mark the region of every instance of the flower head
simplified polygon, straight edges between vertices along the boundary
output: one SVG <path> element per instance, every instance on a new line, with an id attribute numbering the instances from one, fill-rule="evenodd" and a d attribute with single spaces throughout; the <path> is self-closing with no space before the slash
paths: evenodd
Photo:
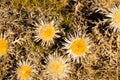
<path id="1" fill-rule="evenodd" d="M 59 37 L 56 33 L 60 32 L 58 30 L 58 28 L 57 30 L 55 23 L 54 25 L 54 21 L 53 21 L 49 23 L 45 23 L 42 21 L 41 20 L 41 25 L 38 25 L 38 28 L 36 30 L 36 35 L 37 33 L 35 41 L 39 41 L 42 40 L 42 44 L 44 47 L 45 43 L 46 45 L 50 45 L 52 43 L 53 45 L 54 41 L 54 38 L 58 38 Z"/>
<path id="2" fill-rule="evenodd" d="M 45 24 L 44 27 L 45 28 L 41 28 L 39 34 L 41 39 L 44 40 L 48 40 L 52 39 L 55 35 L 55 30 L 53 26 L 49 24 Z"/>
<path id="3" fill-rule="evenodd" d="M 18 72 L 19 76 L 25 80 L 27 80 L 30 76 L 32 71 L 31 67 L 27 65 L 23 65 L 23 67 L 22 65 Z"/>
<path id="4" fill-rule="evenodd" d="M 79 56 L 83 54 L 87 51 L 87 44 L 85 40 L 83 39 L 76 39 L 71 43 L 70 47 L 70 51 L 71 49 L 72 53 Z"/>
<path id="5" fill-rule="evenodd" d="M 90 42 L 88 38 L 84 36 L 86 35 L 84 34 L 80 34 L 80 35 L 76 33 L 75 34 L 74 32 L 75 36 L 71 35 L 68 36 L 68 38 L 65 38 L 66 43 L 62 44 L 64 45 L 63 49 L 66 49 L 69 56 L 70 57 L 71 57 L 75 60 L 82 56 L 83 56 L 87 53 L 91 51 L 89 49 L 91 45 L 90 46 Z"/>
<path id="6" fill-rule="evenodd" d="M 6 54 L 7 54 L 9 46 L 8 44 L 8 40 L 6 39 L 6 35 L 5 34 L 1 34 L 0 39 L 0 57 L 5 55 Z"/>
<path id="7" fill-rule="evenodd" d="M 68 73 L 69 75 L 71 68 L 70 70 L 70 65 L 71 64 L 67 63 L 67 59 L 57 55 L 60 55 L 58 54 L 60 53 L 56 54 L 56 53 L 53 55 L 49 55 L 48 61 L 49 61 L 45 67 L 46 67 L 45 73 L 46 72 L 45 76 L 50 75 L 48 76 L 53 77 L 51 78 L 55 80 L 56 79 L 61 79 L 61 80 L 65 78 L 66 77 L 68 77 Z"/>
<path id="8" fill-rule="evenodd" d="M 34 72 L 36 72 L 33 65 L 29 62 L 28 63 L 28 59 L 25 63 L 24 61 L 22 62 L 20 61 L 18 65 L 19 65 L 17 69 L 17 75 L 19 79 L 24 80 L 31 80 Z"/>
<path id="9" fill-rule="evenodd" d="M 111 14 L 110 12 L 107 16 L 111 18 L 111 24 L 110 24 L 113 29 L 114 27 L 114 31 L 118 30 L 120 27 L 120 6 L 116 7 L 115 7 L 111 9 Z"/>
<path id="10" fill-rule="evenodd" d="M 0 39 L 0 56 L 2 56 L 6 54 L 8 50 L 8 45 L 7 41 L 1 38 Z"/>

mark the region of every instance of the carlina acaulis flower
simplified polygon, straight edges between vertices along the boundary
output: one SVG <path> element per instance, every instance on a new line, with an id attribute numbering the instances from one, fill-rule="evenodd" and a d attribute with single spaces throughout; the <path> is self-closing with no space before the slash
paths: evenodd
<path id="1" fill-rule="evenodd" d="M 63 63 L 60 61 L 53 61 L 49 63 L 48 66 L 48 71 L 51 71 L 49 72 L 55 75 L 55 76 L 59 76 L 60 75 L 64 72 L 64 68 L 65 68 Z"/>
<path id="2" fill-rule="evenodd" d="M 71 59 L 72 57 L 74 61 L 77 60 L 79 62 L 77 59 L 79 59 L 79 57 L 81 57 L 85 55 L 85 54 L 90 52 L 91 41 L 90 40 L 88 37 L 84 37 L 87 36 L 85 34 L 81 34 L 81 31 L 79 35 L 77 32 L 74 32 L 74 35 L 69 34 L 68 38 L 65 38 L 65 42 L 67 42 L 62 44 L 64 45 L 63 49 L 66 49 L 68 54 Z"/>
<path id="3" fill-rule="evenodd" d="M 53 78 L 51 79 L 56 80 L 60 79 L 61 80 L 70 76 L 67 75 L 70 73 L 71 69 L 70 63 L 67 62 L 67 58 L 63 58 L 63 56 L 59 56 L 59 52 L 55 52 L 54 54 L 49 55 L 47 65 L 45 65 L 44 77 L 45 75 L 45 77 L 48 76 L 46 75 L 51 76 L 47 78 Z"/>
<path id="4" fill-rule="evenodd" d="M 58 38 L 59 36 L 59 35 L 55 33 L 59 33 L 59 30 L 57 29 L 55 23 L 54 25 L 54 21 L 52 21 L 49 23 L 46 22 L 45 24 L 42 20 L 41 23 L 41 25 L 38 25 L 38 26 L 36 30 L 36 36 L 34 37 L 36 37 L 35 41 L 37 41 L 37 42 L 41 40 L 42 40 L 41 43 L 44 47 L 45 45 L 45 44 L 49 46 L 50 44 L 54 44 L 54 38 Z"/>
<path id="5" fill-rule="evenodd" d="M 6 54 L 7 54 L 8 48 L 8 41 L 1 37 L 0 38 L 0 57 Z M 1 36 L 2 36 L 2 35 L 1 34 Z"/>
<path id="6" fill-rule="evenodd" d="M 70 49 L 74 54 L 79 56 L 80 55 L 84 54 L 87 50 L 87 44 L 84 39 L 75 39 L 71 44 Z"/>
<path id="7" fill-rule="evenodd" d="M 111 23 L 110 24 L 112 29 L 113 27 L 114 31 L 119 31 L 120 25 L 120 5 L 117 7 L 116 5 L 115 7 L 111 9 L 111 13 L 107 14 L 106 16 L 110 17 L 111 19 Z"/>
<path id="8" fill-rule="evenodd" d="M 18 63 L 18 67 L 16 72 L 17 74 L 18 79 L 23 80 L 32 80 L 32 75 L 33 77 L 34 72 L 38 72 L 35 70 L 35 66 L 33 64 L 32 65 L 30 61 L 26 60 L 27 61 L 21 61 Z"/>

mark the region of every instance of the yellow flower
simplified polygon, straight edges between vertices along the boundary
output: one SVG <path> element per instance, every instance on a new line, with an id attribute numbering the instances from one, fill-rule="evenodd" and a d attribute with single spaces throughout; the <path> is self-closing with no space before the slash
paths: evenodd
<path id="1" fill-rule="evenodd" d="M 110 24 L 112 29 L 113 27 L 115 32 L 116 31 L 120 29 L 120 6 L 116 7 L 115 7 L 111 9 L 111 14 L 110 12 L 107 16 L 111 18 L 111 23 Z"/>
<path id="2" fill-rule="evenodd" d="M 6 54 L 8 50 L 8 45 L 7 41 L 1 38 L 0 39 L 0 56 L 2 56 Z"/>
<path id="3" fill-rule="evenodd" d="M 84 54 L 87 50 L 87 42 L 83 39 L 77 39 L 73 41 L 72 40 L 70 47 L 70 51 L 71 49 L 72 53 L 79 56 Z"/>
<path id="4" fill-rule="evenodd" d="M 87 38 L 89 37 L 85 37 L 84 38 L 85 34 L 76 34 L 76 36 L 70 35 L 67 37 L 69 38 L 65 38 L 66 43 L 63 43 L 64 46 L 63 49 L 66 49 L 68 54 L 71 59 L 72 57 L 74 61 L 77 60 L 79 62 L 78 60 L 80 56 L 81 57 L 85 55 L 85 54 L 90 52 L 91 41 Z"/>
<path id="5" fill-rule="evenodd" d="M 69 76 L 67 75 L 69 74 L 71 69 L 70 64 L 71 63 L 68 63 L 66 58 L 64 58 L 61 56 L 59 56 L 59 52 L 58 54 L 56 51 L 54 55 L 49 55 L 48 59 L 49 63 L 48 61 L 47 65 L 45 65 L 46 69 L 45 71 L 46 75 L 45 76 L 49 75 L 53 80 L 60 79 L 61 80 Z"/>
<path id="6" fill-rule="evenodd" d="M 18 74 L 22 79 L 27 80 L 28 80 L 28 79 L 31 75 L 32 70 L 30 66 L 26 65 L 23 65 L 23 67 L 22 65 L 18 71 Z"/>
<path id="7" fill-rule="evenodd" d="M 57 29 L 55 23 L 54 25 L 54 21 L 53 21 L 49 23 L 43 23 L 43 21 L 41 25 L 38 25 L 38 28 L 36 30 L 36 36 L 34 37 L 36 37 L 35 41 L 37 41 L 37 42 L 41 40 L 43 40 L 41 42 L 42 44 L 40 45 L 45 46 L 45 45 L 49 46 L 50 44 L 54 44 L 54 38 L 56 38 L 60 37 L 56 34 L 59 33 L 59 30 Z"/>
<path id="8" fill-rule="evenodd" d="M 58 77 L 62 74 L 63 74 L 65 68 L 64 64 L 60 61 L 53 61 L 49 63 L 48 66 L 48 71 L 54 75 Z"/>
<path id="9" fill-rule="evenodd" d="M 35 66 L 34 68 L 33 63 L 32 65 L 30 61 L 29 63 L 27 59 L 26 61 L 21 61 L 18 63 L 18 67 L 16 73 L 17 71 L 17 75 L 18 79 L 23 80 L 27 80 L 32 79 L 33 74 L 36 73 Z"/>
<path id="10" fill-rule="evenodd" d="M 53 26 L 49 24 L 45 24 L 44 27 L 45 28 L 41 28 L 39 34 L 40 38 L 43 40 L 50 40 L 54 38 L 55 34 L 55 30 Z"/>

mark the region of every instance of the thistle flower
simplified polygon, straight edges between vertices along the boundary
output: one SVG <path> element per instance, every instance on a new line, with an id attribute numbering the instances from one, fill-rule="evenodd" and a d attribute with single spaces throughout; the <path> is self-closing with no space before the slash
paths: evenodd
<path id="1" fill-rule="evenodd" d="M 41 21 L 41 25 L 38 25 L 38 28 L 36 28 L 36 36 L 34 37 L 36 37 L 35 41 L 37 41 L 37 42 L 41 40 L 42 40 L 41 43 L 42 46 L 46 46 L 45 45 L 49 46 L 50 44 L 54 44 L 54 39 L 59 37 L 60 36 L 56 33 L 59 33 L 59 30 L 55 27 L 57 26 L 54 21 L 51 21 L 49 24 L 48 22 L 44 23 L 45 22 Z"/>
<path id="2" fill-rule="evenodd" d="M 49 63 L 48 61 L 47 65 L 45 65 L 45 72 L 44 76 L 46 77 L 48 75 L 47 79 L 48 77 L 49 79 L 52 78 L 54 80 L 59 80 L 60 79 L 61 80 L 69 76 L 67 75 L 69 74 L 71 69 L 70 64 L 70 62 L 69 64 L 66 58 L 63 58 L 63 56 L 57 56 L 60 54 L 56 52 L 55 51 L 54 55 L 49 55 L 48 59 Z"/>
<path id="3" fill-rule="evenodd" d="M 115 29 L 113 30 L 115 31 L 119 30 L 120 24 L 120 4 L 117 8 L 115 5 L 115 7 L 111 9 L 111 13 L 110 13 L 107 15 L 105 15 L 111 18 L 111 24 L 110 22 L 111 28 Z"/>
<path id="4" fill-rule="evenodd" d="M 8 45 L 7 41 L 1 38 L 0 41 L 0 56 L 2 56 L 6 54 L 8 50 Z"/>
<path id="5" fill-rule="evenodd" d="M 23 80 L 32 80 L 32 78 L 34 74 L 34 73 L 38 72 L 35 70 L 35 67 L 32 63 L 27 60 L 25 61 L 21 61 L 18 63 L 18 67 L 16 72 L 17 74 L 18 79 Z"/>
<path id="6" fill-rule="evenodd" d="M 66 49 L 69 57 L 72 58 L 73 58 L 74 62 L 76 59 L 78 63 L 79 61 L 79 57 L 85 56 L 85 54 L 90 52 L 91 42 L 89 38 L 84 36 L 86 36 L 86 35 L 81 33 L 81 31 L 79 35 L 77 32 L 74 32 L 74 35 L 71 35 L 71 34 L 67 37 L 69 38 L 65 38 L 66 43 L 63 43 L 64 46 L 63 49 Z"/>
<path id="7" fill-rule="evenodd" d="M 5 55 L 6 53 L 7 55 L 8 49 L 8 42 L 5 38 L 5 37 L 6 36 L 1 34 L 0 41 L 0 57 Z"/>

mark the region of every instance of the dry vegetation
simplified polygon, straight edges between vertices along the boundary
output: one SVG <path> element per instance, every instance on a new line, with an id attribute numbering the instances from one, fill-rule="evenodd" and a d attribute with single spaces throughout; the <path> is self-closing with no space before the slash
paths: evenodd
<path id="1" fill-rule="evenodd" d="M 0 0 L 0 80 L 119 80 L 120 78 L 120 20 L 120 5 L 119 0 Z M 117 18 L 113 19 L 115 10 L 113 9 L 118 9 L 118 13 Z M 5 44 L 5 40 L 7 43 Z"/>

